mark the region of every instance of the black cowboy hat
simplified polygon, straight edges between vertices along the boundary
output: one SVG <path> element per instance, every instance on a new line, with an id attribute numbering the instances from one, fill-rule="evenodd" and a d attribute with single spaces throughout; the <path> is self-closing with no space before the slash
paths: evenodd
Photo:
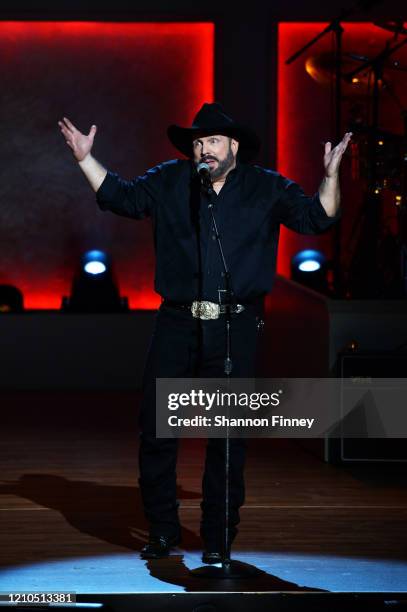
<path id="1" fill-rule="evenodd" d="M 217 134 L 225 135 L 234 138 L 239 141 L 238 155 L 240 160 L 245 161 L 250 161 L 256 156 L 260 148 L 260 140 L 252 129 L 237 122 L 225 113 L 221 105 L 216 103 L 204 103 L 196 115 L 190 128 L 176 125 L 170 125 L 167 130 L 167 134 L 172 144 L 181 152 L 189 158 L 192 154 L 192 141 L 198 136 Z"/>

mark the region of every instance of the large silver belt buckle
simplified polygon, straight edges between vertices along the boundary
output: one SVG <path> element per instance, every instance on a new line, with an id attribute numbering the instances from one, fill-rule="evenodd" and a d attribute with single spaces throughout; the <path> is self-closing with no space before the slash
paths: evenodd
<path id="1" fill-rule="evenodd" d="M 191 311 L 194 318 L 199 318 L 203 320 L 217 319 L 219 318 L 220 310 L 219 304 L 207 301 L 194 301 L 191 307 Z"/>

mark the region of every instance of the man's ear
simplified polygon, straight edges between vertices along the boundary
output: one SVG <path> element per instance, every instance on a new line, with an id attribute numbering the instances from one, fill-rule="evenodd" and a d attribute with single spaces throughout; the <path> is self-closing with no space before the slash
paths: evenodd
<path id="1" fill-rule="evenodd" d="M 231 138 L 231 146 L 234 156 L 236 156 L 239 146 L 239 141 L 233 138 Z"/>

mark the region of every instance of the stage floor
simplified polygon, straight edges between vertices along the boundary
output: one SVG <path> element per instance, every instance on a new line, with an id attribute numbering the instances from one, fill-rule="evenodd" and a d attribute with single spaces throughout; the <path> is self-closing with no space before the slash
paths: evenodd
<path id="1" fill-rule="evenodd" d="M 178 462 L 180 511 L 183 528 L 183 544 L 169 559 L 147 562 L 139 559 L 138 550 L 146 540 L 147 534 L 137 482 L 137 395 L 129 393 L 9 393 L 1 395 L 3 419 L 0 461 L 2 468 L 0 486 L 0 591 L 62 590 L 80 593 L 123 593 L 234 592 L 407 592 L 407 477 L 405 464 L 334 466 L 326 464 L 293 440 L 252 440 L 249 444 L 246 474 L 247 490 L 246 502 L 241 512 L 241 528 L 233 549 L 233 558 L 262 570 L 259 578 L 232 583 L 199 579 L 190 575 L 189 570 L 201 565 L 199 530 L 201 477 L 206 441 L 185 440 L 181 442 Z"/>

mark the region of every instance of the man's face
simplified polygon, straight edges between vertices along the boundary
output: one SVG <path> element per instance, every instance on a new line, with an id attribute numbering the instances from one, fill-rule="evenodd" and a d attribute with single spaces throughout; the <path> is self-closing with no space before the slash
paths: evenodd
<path id="1" fill-rule="evenodd" d="M 236 158 L 238 147 L 238 141 L 227 136 L 221 135 L 212 135 L 208 136 L 203 136 L 196 138 L 193 142 L 193 157 L 196 164 L 204 162 L 209 164 L 212 181 L 227 174 L 229 170 L 235 167 L 236 163 Z"/>

